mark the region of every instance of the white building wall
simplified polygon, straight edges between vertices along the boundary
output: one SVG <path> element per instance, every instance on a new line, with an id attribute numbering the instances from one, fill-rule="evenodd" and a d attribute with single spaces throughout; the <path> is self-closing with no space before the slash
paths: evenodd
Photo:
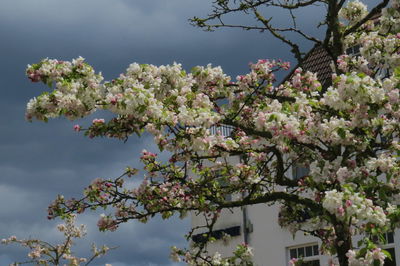
<path id="1" fill-rule="evenodd" d="M 256 266 L 284 266 L 288 265 L 289 257 L 289 248 L 299 246 L 303 246 L 317 244 L 321 248 L 321 242 L 318 238 L 311 236 L 306 236 L 300 232 L 296 234 L 294 238 L 292 234 L 278 225 L 278 217 L 279 207 L 276 205 L 272 206 L 268 206 L 264 204 L 256 204 L 258 205 L 246 206 L 248 220 L 252 225 L 252 232 L 249 233 L 248 239 L 248 243 L 253 249 L 254 255 L 253 260 Z M 244 239 L 243 212 L 241 208 L 235 208 L 234 213 L 224 210 L 220 219 L 216 226 L 216 229 L 222 229 L 237 225 L 241 225 L 241 235 L 232 238 L 228 245 L 224 244 L 221 239 L 209 245 L 208 250 L 211 254 L 215 252 L 221 253 L 223 257 L 232 256 L 232 252 L 238 244 L 243 243 Z M 396 259 L 397 265 L 400 265 L 400 231 L 396 230 L 394 236 L 394 244 L 385 245 L 381 248 L 395 248 Z M 318 255 L 321 266 L 329 265 L 330 256 Z M 192 227 L 201 223 L 200 217 L 192 216 Z M 355 246 L 358 238 L 354 238 L 354 244 Z"/>
<path id="2" fill-rule="evenodd" d="M 321 246 L 321 242 L 318 238 L 311 236 L 305 236 L 304 233 L 299 232 L 294 236 L 287 230 L 281 228 L 278 223 L 279 205 L 269 206 L 265 204 L 258 204 L 230 210 L 223 210 L 220 217 L 215 226 L 215 230 L 225 229 L 235 226 L 240 226 L 241 235 L 232 237 L 229 243 L 225 243 L 221 240 L 211 243 L 207 246 L 207 250 L 212 254 L 218 252 L 224 257 L 230 257 L 238 244 L 245 242 L 245 228 L 243 216 L 245 208 L 248 223 L 252 224 L 251 229 L 248 235 L 248 240 L 247 244 L 253 248 L 254 254 L 253 260 L 256 266 L 287 266 L 290 258 L 289 253 L 289 248 L 318 244 L 319 249 Z M 395 254 L 397 265 L 400 265 L 400 230 L 396 230 L 394 236 L 394 243 L 381 247 L 384 248 L 395 248 Z M 205 221 L 203 216 L 192 213 L 192 228 L 200 225 L 204 225 Z M 318 257 L 321 266 L 329 265 L 330 256 L 320 255 Z M 229 158 L 233 164 L 241 162 L 237 155 Z M 355 237 L 353 245 L 357 244 L 358 239 Z M 205 232 L 206 230 L 195 232 L 198 233 Z M 294 173 L 291 169 L 288 173 Z M 214 131 L 219 130 L 219 128 L 215 128 Z"/>
<path id="3" fill-rule="evenodd" d="M 286 260 L 286 250 L 281 246 L 284 246 L 285 238 L 277 222 L 278 208 L 274 206 L 270 207 L 260 204 L 248 207 L 248 219 L 253 225 L 253 232 L 249 234 L 249 245 L 253 247 L 254 255 L 254 262 L 258 265 L 263 265 L 262 262 L 266 265 L 282 265 Z"/>
<path id="4" fill-rule="evenodd" d="M 240 226 L 241 232 L 239 236 L 235 236 L 230 238 L 229 242 L 224 243 L 221 239 L 213 243 L 209 243 L 207 247 L 208 252 L 211 254 L 218 252 L 224 257 L 228 257 L 233 256 L 233 252 L 236 246 L 244 242 L 243 233 L 243 228 L 242 224 L 243 222 L 243 218 L 241 208 L 236 208 L 232 211 L 224 209 L 221 213 L 221 217 L 214 226 L 214 230 L 224 229 L 236 226 Z M 192 214 L 192 228 L 196 226 L 205 224 L 205 219 L 202 214 L 198 215 Z M 196 234 L 207 231 L 207 229 L 196 231 Z"/>
<path id="5" fill-rule="evenodd" d="M 278 215 L 279 209 L 278 205 L 270 206 L 263 204 L 253 205 L 248 207 L 248 217 L 253 226 L 253 231 L 249 236 L 249 245 L 253 247 L 255 264 L 261 266 L 281 266 L 288 265 L 289 258 L 288 247 L 301 246 L 308 244 L 318 244 L 320 247 L 320 242 L 317 238 L 310 236 L 305 236 L 301 233 L 297 233 L 295 237 L 288 231 L 280 227 L 278 223 Z M 320 265 L 327 265 L 329 257 L 324 256 L 320 256 Z"/>

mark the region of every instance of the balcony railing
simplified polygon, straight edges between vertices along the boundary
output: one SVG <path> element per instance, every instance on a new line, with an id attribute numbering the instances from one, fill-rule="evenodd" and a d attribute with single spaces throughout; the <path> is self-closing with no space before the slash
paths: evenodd
<path id="1" fill-rule="evenodd" d="M 221 134 L 221 135 L 226 137 L 231 136 L 232 132 L 233 132 L 234 128 L 233 126 L 225 125 L 214 125 L 210 127 L 210 133 L 213 135 L 217 135 L 217 133 Z"/>

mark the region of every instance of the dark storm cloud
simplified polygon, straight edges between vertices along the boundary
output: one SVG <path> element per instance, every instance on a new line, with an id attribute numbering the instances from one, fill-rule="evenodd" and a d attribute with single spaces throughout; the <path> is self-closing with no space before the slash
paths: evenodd
<path id="1" fill-rule="evenodd" d="M 144 148 L 157 151 L 149 135 L 140 139 L 133 137 L 126 143 L 108 139 L 89 140 L 71 129 L 75 123 L 87 124 L 91 120 L 104 114 L 94 114 L 90 118 L 75 122 L 58 119 L 45 123 L 24 121 L 24 110 L 27 101 L 47 89 L 42 85 L 30 83 L 24 76 L 26 65 L 47 57 L 68 60 L 81 55 L 109 80 L 121 73 L 132 62 L 159 64 L 182 63 L 185 69 L 206 64 L 221 65 L 226 72 L 234 77 L 247 71 L 247 63 L 262 58 L 278 58 L 291 59 L 287 47 L 265 34 L 236 30 L 222 30 L 210 33 L 202 31 L 189 25 L 187 19 L 194 16 L 203 16 L 209 12 L 211 1 L 183 0 L 154 0 L 150 1 L 114 0 L 72 0 L 68 1 L 54 0 L 2 0 L 0 4 L 0 79 L 2 96 L 0 100 L 0 218 L 0 238 L 16 235 L 20 237 L 40 236 L 52 242 L 58 238 L 54 226 L 60 221 L 46 221 L 46 207 L 59 193 L 69 197 L 81 195 L 82 189 L 97 177 L 117 177 L 128 164 L 140 168 L 139 153 Z M 190 221 L 175 219 L 166 222 L 157 218 L 147 224 L 132 222 L 122 226 L 116 233 L 99 233 L 95 226 L 99 213 L 88 213 L 80 217 L 80 221 L 89 225 L 88 241 L 78 247 L 88 248 L 91 241 L 119 247 L 98 263 L 112 262 L 114 266 L 173 265 L 168 259 L 169 247 L 175 245 L 182 247 L 186 245 L 183 236 L 188 229 Z M 26 250 L 0 245 L 0 264 L 25 258 Z M 244 16 L 235 18 L 235 22 L 246 22 L 252 19 Z M 278 14 L 277 21 L 283 23 L 284 17 Z"/>
<path id="2" fill-rule="evenodd" d="M 282 44 L 261 34 L 237 30 L 224 30 L 211 33 L 204 32 L 189 25 L 186 19 L 195 15 L 201 16 L 207 14 L 209 7 L 208 1 L 180 1 L 113 1 L 111 6 L 109 1 L 90 1 L 35 1 L 35 8 L 30 1 L 26 0 L 13 5 L 0 11 L 0 22 L 12 24 L 14 28 L 0 27 L 0 33 L 10 35 L 2 45 L 7 50 L 12 51 L 14 47 L 24 44 L 27 49 L 20 49 L 21 57 L 27 63 L 36 61 L 44 57 L 61 57 L 65 59 L 82 55 L 95 65 L 101 65 L 100 69 L 110 78 L 123 71 L 130 62 L 135 61 L 158 64 L 164 64 L 176 61 L 182 62 L 186 68 L 198 64 L 206 64 L 210 62 L 217 65 L 227 62 L 223 67 L 230 73 L 238 74 L 236 69 L 240 66 L 242 71 L 246 71 L 249 59 L 254 60 L 260 57 L 260 51 L 264 57 L 287 57 L 287 50 L 282 48 Z M 245 17 L 239 18 L 235 16 L 235 23 L 252 19 Z M 277 21 L 288 20 L 286 16 L 278 14 Z M 25 11 L 29 3 L 29 12 Z M 28 57 L 32 60 L 28 61 L 24 57 Z M 22 16 L 15 16 L 16 12 Z"/>

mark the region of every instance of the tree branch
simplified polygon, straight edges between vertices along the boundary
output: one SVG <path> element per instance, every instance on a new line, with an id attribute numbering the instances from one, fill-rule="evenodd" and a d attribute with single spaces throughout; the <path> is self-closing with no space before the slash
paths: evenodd
<path id="1" fill-rule="evenodd" d="M 291 51 L 294 55 L 296 59 L 300 62 L 302 61 L 303 53 L 301 53 L 299 46 L 293 42 L 289 40 L 280 34 L 277 33 L 277 30 L 270 25 L 270 22 L 272 18 L 268 19 L 264 18 L 257 10 L 253 10 L 253 12 L 256 17 L 266 28 L 273 36 L 292 47 Z"/>
<path id="2" fill-rule="evenodd" d="M 220 208 L 230 208 L 263 203 L 273 202 L 283 200 L 287 202 L 291 202 L 297 204 L 301 204 L 310 208 L 314 212 L 323 214 L 325 212 L 322 206 L 313 200 L 308 198 L 304 198 L 294 194 L 289 194 L 286 192 L 272 192 L 265 195 L 255 198 L 245 197 L 244 199 L 237 201 L 225 202 L 220 204 Z"/>

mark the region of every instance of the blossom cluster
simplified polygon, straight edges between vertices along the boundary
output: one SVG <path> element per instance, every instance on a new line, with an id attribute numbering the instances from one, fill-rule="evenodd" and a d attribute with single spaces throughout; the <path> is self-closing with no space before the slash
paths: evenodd
<path id="1" fill-rule="evenodd" d="M 221 254 L 217 252 L 212 255 L 201 256 L 197 255 L 195 251 L 182 250 L 174 246 L 171 249 L 171 259 L 175 262 L 179 262 L 183 261 L 189 265 L 198 265 L 203 266 L 207 265 L 224 266 L 237 266 L 241 265 L 246 266 L 252 266 L 254 265 L 252 261 L 253 253 L 252 248 L 246 244 L 242 243 L 237 246 L 231 257 L 223 258 Z"/>
<path id="2" fill-rule="evenodd" d="M 374 265 L 384 265 L 384 261 L 387 256 L 385 253 L 383 253 L 381 248 L 376 248 L 372 250 L 367 250 L 365 255 L 363 256 L 357 256 L 357 252 L 353 250 L 349 250 L 347 254 L 346 254 L 349 259 L 349 265 L 352 266 Z"/>
<path id="3" fill-rule="evenodd" d="M 27 74 L 32 82 L 43 82 L 51 87 L 55 82 L 57 89 L 50 93 L 46 92 L 36 98 L 31 99 L 27 105 L 26 119 L 30 120 L 34 118 L 41 120 L 46 120 L 61 115 L 63 115 L 70 119 L 74 119 L 82 117 L 89 114 L 95 110 L 99 94 L 101 95 L 102 87 L 100 83 L 103 79 L 101 74 L 95 74 L 93 68 L 84 62 L 84 58 L 80 57 L 71 62 L 52 59 L 44 59 L 38 64 L 28 65 Z"/>
<path id="4" fill-rule="evenodd" d="M 351 223 L 356 224 L 362 222 L 364 226 L 368 225 L 375 225 L 380 227 L 384 227 L 389 222 L 384 211 L 380 206 L 375 206 L 371 199 L 367 199 L 359 193 L 346 190 L 343 192 L 339 192 L 334 189 L 325 193 L 325 196 L 322 202 L 324 208 L 331 213 L 336 215 L 339 219 L 343 219 L 350 220 Z"/>
<path id="5" fill-rule="evenodd" d="M 71 266 L 88 265 L 92 260 L 105 254 L 110 248 L 104 245 L 99 248 L 94 244 L 92 246 L 92 256 L 89 258 L 83 258 L 76 256 L 72 250 L 73 242 L 74 239 L 83 238 L 86 234 L 86 230 L 84 225 L 76 226 L 75 223 L 76 215 L 69 215 L 64 223 L 57 226 L 57 230 L 63 234 L 65 239 L 63 243 L 53 245 L 45 241 L 37 239 L 19 239 L 15 236 L 12 236 L 6 239 L 2 239 L 0 243 L 4 244 L 17 243 L 24 247 L 28 247 L 30 250 L 28 256 L 30 260 L 22 263 L 34 263 L 37 265 L 60 265 L 60 263 L 66 262 Z M 11 265 L 21 265 L 17 262 Z M 106 264 L 106 266 L 111 266 L 110 264 Z"/>
<path id="6" fill-rule="evenodd" d="M 367 13 L 367 6 L 363 3 L 357 0 L 353 1 L 351 1 L 344 7 L 340 10 L 339 15 L 342 19 L 348 20 L 350 23 L 354 23 L 358 21 L 364 17 Z"/>

